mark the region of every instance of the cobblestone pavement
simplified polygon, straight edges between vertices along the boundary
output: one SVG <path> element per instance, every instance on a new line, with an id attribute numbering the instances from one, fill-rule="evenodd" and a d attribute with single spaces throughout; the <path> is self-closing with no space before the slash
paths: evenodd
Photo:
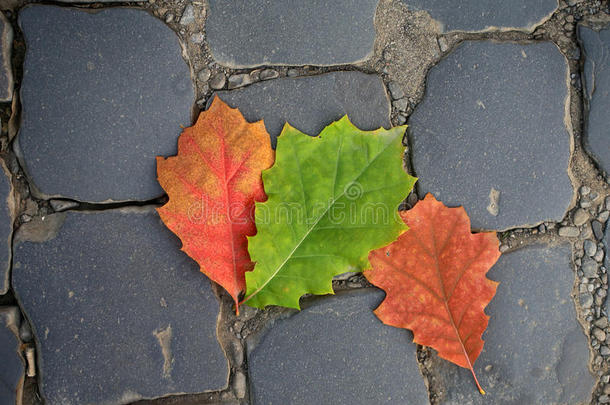
<path id="1" fill-rule="evenodd" d="M 608 292 L 610 179 L 610 7 L 607 0 L 454 1 L 448 0 L 236 0 L 50 1 L 0 0 L 0 132 L 0 279 L 0 404 L 38 405 L 115 404 L 183 405 L 196 404 L 599 404 L 610 403 L 610 333 Z M 416 192 L 404 202 L 408 207 L 429 191 L 448 204 L 465 206 L 475 229 L 498 230 L 503 254 L 489 276 L 501 284 L 487 311 L 491 316 L 484 349 L 475 366 L 488 395 L 480 397 L 467 371 L 440 359 L 433 350 L 413 344 L 411 332 L 382 325 L 372 312 L 384 296 L 356 273 L 335 278 L 336 296 L 304 298 L 302 312 L 273 308 L 262 311 L 246 307 L 236 317 L 229 296 L 199 273 L 196 264 L 179 250 L 180 241 L 163 226 L 154 209 L 167 200 L 156 180 L 155 155 L 173 156 L 181 126 L 189 126 L 215 94 L 241 111 L 249 121 L 263 119 L 274 143 L 285 121 L 312 135 L 346 113 L 357 126 L 367 129 L 408 123 L 406 168 L 420 178 Z"/>

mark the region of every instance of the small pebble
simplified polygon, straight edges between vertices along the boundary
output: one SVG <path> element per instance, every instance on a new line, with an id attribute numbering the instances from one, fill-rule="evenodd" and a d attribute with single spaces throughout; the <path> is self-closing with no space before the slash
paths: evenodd
<path id="1" fill-rule="evenodd" d="M 576 237 L 578 236 L 580 232 L 579 232 L 578 228 L 570 226 L 565 226 L 560 228 L 558 232 L 559 236 L 566 237 Z"/>
<path id="2" fill-rule="evenodd" d="M 298 70 L 294 69 L 288 69 L 287 74 L 288 77 L 294 77 L 298 76 L 299 73 Z"/>
<path id="3" fill-rule="evenodd" d="M 602 212 L 597 216 L 597 220 L 601 222 L 606 222 L 608 219 L 610 215 L 610 211 L 607 210 Z"/>
<path id="4" fill-rule="evenodd" d="M 579 296 L 579 301 L 582 308 L 590 308 L 593 304 L 593 298 L 591 294 L 587 293 L 581 293 Z"/>
<path id="5" fill-rule="evenodd" d="M 211 74 L 211 73 L 210 69 L 206 68 L 203 68 L 198 72 L 197 77 L 200 81 L 205 82 L 210 78 Z"/>
<path id="6" fill-rule="evenodd" d="M 444 37 L 440 37 L 439 39 L 438 37 L 438 42 L 439 48 L 443 53 L 447 51 L 448 49 L 448 45 L 446 40 Z"/>
<path id="7" fill-rule="evenodd" d="M 603 250 L 598 248 L 598 249 L 594 256 L 593 255 L 594 260 L 600 263 L 603 261 L 604 256 L 604 252 Z"/>
<path id="8" fill-rule="evenodd" d="M 600 351 L 600 352 L 603 356 L 607 356 L 610 355 L 610 348 L 604 345 L 605 346 L 601 346 Z"/>
<path id="9" fill-rule="evenodd" d="M 582 209 L 578 209 L 575 213 L 573 219 L 574 225 L 579 226 L 583 225 L 589 219 L 589 215 L 586 211 Z"/>
<path id="10" fill-rule="evenodd" d="M 593 336 L 599 341 L 603 341 L 602 342 L 606 340 L 606 333 L 602 330 L 598 328 L 594 328 L 592 332 Z"/>
<path id="11" fill-rule="evenodd" d="M 409 104 L 409 102 L 407 98 L 403 98 L 393 102 L 392 104 L 397 110 L 401 111 L 405 111 L 407 108 Z"/>
<path id="12" fill-rule="evenodd" d="M 218 90 L 223 88 L 226 82 L 226 78 L 224 74 L 225 73 L 220 72 L 213 75 L 210 80 L 209 84 L 212 89 Z"/>
<path id="13" fill-rule="evenodd" d="M 582 270 L 585 277 L 589 278 L 593 278 L 597 277 L 597 272 L 598 266 L 597 262 L 591 259 L 586 259 L 582 266 Z"/>
<path id="14" fill-rule="evenodd" d="M 235 374 L 233 384 L 234 391 L 237 398 L 240 399 L 244 398 L 246 394 L 246 378 L 244 373 L 240 371 Z"/>
<path id="15" fill-rule="evenodd" d="M 175 17 L 174 14 L 170 13 L 167 13 L 165 17 L 165 21 L 166 23 L 170 23 L 173 22 Z"/>
<path id="16" fill-rule="evenodd" d="M 581 186 L 579 191 L 580 191 L 581 196 L 584 196 L 589 194 L 591 190 L 589 186 L 584 185 L 582 186 Z"/>
<path id="17" fill-rule="evenodd" d="M 603 224 L 600 222 L 596 220 L 595 219 L 592 223 L 592 227 L 593 233 L 596 239 L 597 240 L 601 240 L 603 237 Z"/>
<path id="18" fill-rule="evenodd" d="M 199 44 L 203 43 L 204 39 L 204 34 L 202 33 L 195 33 L 191 35 L 190 40 L 192 43 Z"/>
<path id="19" fill-rule="evenodd" d="M 592 206 L 592 204 L 590 200 L 586 199 L 581 199 L 580 203 L 580 207 L 583 208 L 588 208 Z"/>
<path id="20" fill-rule="evenodd" d="M 597 244 L 593 241 L 588 239 L 584 241 L 584 250 L 586 254 L 590 257 L 592 257 L 596 254 L 597 250 Z"/>
<path id="21" fill-rule="evenodd" d="M 184 10 L 184 11 L 180 20 L 180 24 L 183 25 L 187 25 L 195 22 L 194 11 L 193 6 L 189 4 L 189 6 L 188 4 Z"/>
<path id="22" fill-rule="evenodd" d="M 393 81 L 388 84 L 388 86 L 389 90 L 392 97 L 392 99 L 397 100 L 403 98 L 405 95 L 403 90 L 399 83 Z"/>
<path id="23" fill-rule="evenodd" d="M 239 88 L 252 83 L 252 81 L 251 77 L 247 74 L 234 74 L 229 77 L 228 86 L 229 89 Z"/>
<path id="24" fill-rule="evenodd" d="M 405 124 L 407 119 L 405 115 L 401 114 L 398 114 L 397 117 L 397 124 L 399 125 L 401 125 Z"/>
<path id="25" fill-rule="evenodd" d="M 275 70 L 271 69 L 264 69 L 260 74 L 260 79 L 263 80 L 273 79 L 279 77 L 279 73 Z"/>
<path id="26" fill-rule="evenodd" d="M 540 224 L 538 228 L 539 232 L 541 233 L 545 233 L 546 229 L 546 226 L 544 224 Z"/>

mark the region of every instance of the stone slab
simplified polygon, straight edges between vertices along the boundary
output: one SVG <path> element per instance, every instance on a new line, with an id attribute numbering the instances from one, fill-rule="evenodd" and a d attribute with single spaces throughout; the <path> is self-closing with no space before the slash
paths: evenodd
<path id="1" fill-rule="evenodd" d="M 234 68 L 253 67 L 264 65 L 331 65 L 355 63 L 365 60 L 372 55 L 375 36 L 374 17 L 378 0 L 312 0 L 305 2 L 298 0 L 209 0 L 209 14 L 206 21 L 206 35 L 213 58 L 220 64 Z"/>
<path id="2" fill-rule="evenodd" d="M 22 389 L 23 381 L 25 374 L 25 365 L 19 353 L 20 347 L 20 342 L 17 337 L 19 314 L 18 309 L 14 307 L 0 307 L 0 403 L 8 405 L 18 404 L 17 399 Z"/>
<path id="3" fill-rule="evenodd" d="M 541 23 L 555 11 L 558 4 L 557 0 L 471 0 L 458 2 L 450 0 L 402 0 L 408 7 L 415 10 L 424 10 L 440 23 L 444 31 L 485 31 L 495 29 L 507 30 L 516 29 L 533 30 L 535 26 Z"/>
<path id="4" fill-rule="evenodd" d="M 598 31 L 594 31 L 588 28 L 580 26 L 578 31 L 580 39 L 584 47 L 585 61 L 584 67 L 585 91 L 588 103 L 588 115 L 586 122 L 585 146 L 587 150 L 595 159 L 601 168 L 606 174 L 610 174 L 610 116 L 608 112 L 610 108 L 610 61 L 608 56 L 610 52 L 610 28 Z"/>
<path id="5" fill-rule="evenodd" d="M 384 293 L 378 290 L 369 289 L 343 293 L 310 301 L 303 306 L 303 310 L 286 319 L 276 321 L 264 334 L 248 341 L 248 358 L 251 394 L 255 404 L 365 404 L 428 404 L 428 397 L 423 378 L 419 371 L 416 360 L 416 348 L 408 331 L 383 325 L 372 312 L 383 299 Z M 256 338 L 261 340 L 255 345 Z"/>
<path id="6" fill-rule="evenodd" d="M 105 211 L 96 213 L 73 213 L 51 215 L 44 220 L 51 221 L 65 214 L 65 221 L 55 237 L 45 242 L 23 242 L 16 244 L 13 274 L 13 286 L 17 297 L 31 322 L 36 336 L 42 394 L 49 405 L 90 404 L 125 404 L 141 398 L 151 398 L 178 393 L 195 393 L 223 388 L 227 385 L 228 365 L 216 337 L 216 326 L 219 307 L 208 280 L 200 273 L 197 264 L 179 250 L 181 245 L 178 239 L 164 227 L 155 212 L 137 213 Z"/>
<path id="7" fill-rule="evenodd" d="M 13 35 L 13 31 L 9 21 L 1 11 L 0 13 L 0 93 L 0 102 L 7 102 L 12 99 L 13 87 L 13 80 L 11 60 Z"/>
<path id="8" fill-rule="evenodd" d="M 178 38 L 164 23 L 143 10 L 120 8 L 105 9 L 96 13 L 52 6 L 33 5 L 20 12 L 19 21 L 24 33 L 27 47 L 22 88 L 23 122 L 18 138 L 19 148 L 28 173 L 42 193 L 88 201 L 123 200 L 141 200 L 153 198 L 164 193 L 156 181 L 155 155 L 175 155 L 180 125 L 190 126 L 194 94 L 189 69 L 182 57 Z"/>
<path id="9" fill-rule="evenodd" d="M 430 71 L 424 98 L 409 119 L 412 160 L 416 174 L 419 178 L 417 185 L 421 197 L 429 191 L 449 206 L 463 205 L 471 218 L 473 227 L 502 230 L 510 228 L 535 225 L 543 221 L 561 221 L 572 200 L 573 191 L 568 173 L 571 145 L 570 136 L 564 124 L 565 108 L 567 97 L 567 64 L 559 49 L 552 43 L 519 44 L 482 41 L 470 41 L 462 44 Z"/>
<path id="10" fill-rule="evenodd" d="M 574 274 L 571 268 L 571 247 L 567 244 L 552 247 L 541 245 L 528 247 L 503 255 L 487 276 L 500 282 L 496 295 L 486 309 L 486 313 L 491 316 L 489 326 L 483 337 L 485 344 L 483 351 L 475 363 L 475 372 L 487 395 L 481 396 L 475 386 L 470 372 L 440 359 L 436 364 L 446 391 L 442 404 L 566 404 L 589 403 L 595 380 L 588 370 L 589 351 L 586 338 L 577 320 L 571 293 L 574 281 Z"/>
<path id="11" fill-rule="evenodd" d="M 229 91 L 223 91 L 216 93 L 231 106 L 239 108 L 246 119 L 251 122 L 263 119 L 267 130 L 271 136 L 273 146 L 275 147 L 277 137 L 287 121 L 294 127 L 314 137 L 326 126 L 347 114 L 354 125 L 364 130 L 372 130 L 381 127 L 390 128 L 390 102 L 383 83 L 379 77 L 359 72 L 334 72 L 315 76 L 278 79 L 256 83 L 247 87 Z"/>
<path id="12" fill-rule="evenodd" d="M 11 244 L 13 225 L 13 216 L 11 207 L 12 203 L 12 186 L 10 180 L 7 175 L 7 171 L 2 162 L 0 162 L 0 295 L 7 293 L 10 287 L 9 275 L 11 258 Z"/>

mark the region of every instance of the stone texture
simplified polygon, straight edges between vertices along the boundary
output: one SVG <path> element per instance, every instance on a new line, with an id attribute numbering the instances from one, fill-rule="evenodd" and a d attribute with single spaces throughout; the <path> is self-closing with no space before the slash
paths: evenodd
<path id="1" fill-rule="evenodd" d="M 472 0 L 460 2 L 449 0 L 402 0 L 408 7 L 415 10 L 423 10 L 427 12 L 442 25 L 444 31 L 480 31 L 492 29 L 502 29 L 507 30 L 513 28 L 531 30 L 554 12 L 557 7 L 557 0 L 513 0 L 509 1 L 499 0 Z"/>
<path id="2" fill-rule="evenodd" d="M 376 7 L 378 0 L 312 0 L 305 2 L 298 0 L 237 0 L 231 1 L 209 0 L 209 15 L 206 22 L 206 33 L 211 52 L 215 60 L 223 65 L 235 68 L 268 65 L 334 65 L 360 62 L 372 55 L 375 36 L 374 19 Z"/>
<path id="3" fill-rule="evenodd" d="M 86 201 L 149 199 L 161 195 L 162 191 L 156 180 L 155 155 L 175 155 L 180 125 L 190 126 L 190 113 L 194 100 L 194 95 L 189 70 L 181 55 L 181 49 L 177 36 L 162 22 L 145 11 L 125 8 L 106 9 L 94 14 L 73 9 L 35 5 L 20 11 L 20 21 L 27 44 L 22 91 L 23 121 L 18 140 L 27 171 L 41 192 L 51 195 L 60 195 Z M 56 47 L 61 43 L 61 53 Z"/>
<path id="4" fill-rule="evenodd" d="M 0 162 L 0 295 L 7 293 L 10 287 L 9 276 L 11 253 L 11 248 L 10 244 L 12 238 L 13 220 L 12 210 L 9 204 L 12 192 L 12 187 L 9 179 L 7 175 L 7 171 L 2 162 Z"/>
<path id="5" fill-rule="evenodd" d="M 595 380 L 588 370 L 589 354 L 586 337 L 577 321 L 573 302 L 570 295 L 574 280 L 574 274 L 571 268 L 571 249 L 569 244 L 554 246 L 531 246 L 503 255 L 489 273 L 490 278 L 500 282 L 496 295 L 485 311 L 491 316 L 488 329 L 484 335 L 485 347 L 475 365 L 478 378 L 487 395 L 482 398 L 474 384 L 470 371 L 439 360 L 436 366 L 447 393 L 441 404 L 566 404 L 589 403 Z"/>
<path id="6" fill-rule="evenodd" d="M 610 28 L 597 32 L 585 27 L 579 27 L 579 36 L 584 47 L 585 59 L 584 71 L 586 92 L 585 92 L 588 103 L 588 117 L 586 127 L 585 146 L 605 173 L 610 175 L 610 133 L 608 129 L 610 125 L 610 117 L 608 113 L 610 106 L 610 61 L 608 57 L 610 50 Z"/>
<path id="7" fill-rule="evenodd" d="M 251 122 L 263 119 L 267 130 L 270 134 L 273 146 L 286 121 L 296 128 L 312 136 L 316 135 L 326 126 L 347 114 L 354 125 L 365 130 L 372 130 L 381 127 L 390 128 L 390 104 L 383 83 L 377 76 L 356 72 L 335 72 L 316 76 L 278 79 L 254 84 L 242 89 L 219 92 L 219 97 L 233 107 L 238 107 L 247 120 Z"/>
<path id="8" fill-rule="evenodd" d="M 250 383 L 252 399 L 256 404 L 320 404 L 324 403 L 341 404 L 428 404 L 428 398 L 424 382 L 417 366 L 415 348 L 409 331 L 383 325 L 371 311 L 383 300 L 383 291 L 369 289 L 343 293 L 310 301 L 304 305 L 302 311 L 277 322 L 262 335 L 248 340 Z"/>
<path id="9" fill-rule="evenodd" d="M 194 393 L 225 387 L 227 383 L 228 365 L 216 337 L 216 325 L 219 305 L 212 292 L 209 281 L 200 273 L 197 265 L 179 250 L 180 242 L 161 222 L 155 211 L 133 213 L 105 212 L 55 214 L 45 218 L 47 224 L 66 214 L 65 221 L 55 237 L 44 242 L 16 242 L 13 275 L 13 285 L 16 295 L 33 326 L 37 341 L 37 354 L 40 361 L 41 390 L 47 404 L 125 404 L 140 398 L 150 398 L 176 393 Z M 17 237 L 21 240 L 41 225 L 32 222 L 20 229 Z"/>
<path id="10" fill-rule="evenodd" d="M 419 178 L 417 185 L 421 197 L 429 191 L 449 206 L 463 205 L 470 216 L 474 228 L 503 229 L 534 225 L 544 220 L 561 221 L 570 205 L 573 191 L 567 172 L 570 154 L 570 137 L 564 124 L 567 68 L 565 59 L 553 43 L 520 44 L 479 41 L 463 43 L 429 72 L 424 100 L 409 119 L 414 170 Z M 494 201 L 497 211 L 488 210 L 493 189 L 500 193 Z"/>
<path id="11" fill-rule="evenodd" d="M 8 405 L 16 404 L 18 396 L 22 388 L 25 368 L 23 361 L 19 353 L 20 347 L 20 343 L 17 336 L 19 317 L 18 309 L 14 307 L 0 307 L 0 403 Z"/>
<path id="12" fill-rule="evenodd" d="M 0 43 L 0 101 L 6 102 L 11 100 L 13 91 L 13 80 L 11 62 L 11 54 L 13 35 L 13 31 L 10 23 L 2 12 L 0 12 L 0 36 L 1 34 Z"/>

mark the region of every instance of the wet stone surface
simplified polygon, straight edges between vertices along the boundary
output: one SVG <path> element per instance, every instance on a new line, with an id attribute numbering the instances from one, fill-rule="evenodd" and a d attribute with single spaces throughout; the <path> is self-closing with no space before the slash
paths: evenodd
<path id="1" fill-rule="evenodd" d="M 141 398 L 150 398 L 176 393 L 193 393 L 223 388 L 227 385 L 228 365 L 216 337 L 216 326 L 219 304 L 213 294 L 208 280 L 200 273 L 197 265 L 179 250 L 180 241 L 162 225 L 157 213 L 123 213 L 114 211 L 99 213 L 68 213 L 56 237 L 44 242 L 21 242 L 16 245 L 13 274 L 13 287 L 22 307 L 32 323 L 37 340 L 40 374 L 40 387 L 47 404 L 125 404 Z"/>
<path id="2" fill-rule="evenodd" d="M 164 23 L 142 10 L 122 8 L 107 9 L 94 13 L 51 6 L 31 6 L 20 12 L 19 19 L 27 44 L 22 91 L 23 121 L 18 140 L 26 169 L 35 184 L 43 193 L 90 201 L 150 199 L 163 193 L 156 180 L 155 156 L 175 154 L 180 125 L 190 126 L 190 110 L 195 99 L 188 67 L 182 57 L 178 38 Z M 57 44 L 61 44 L 61 52 L 57 52 Z"/>
<path id="3" fill-rule="evenodd" d="M 285 319 L 276 321 L 272 328 L 262 333 L 257 344 L 253 338 L 248 343 L 248 354 L 253 404 L 310 404 L 314 403 L 357 404 L 371 403 L 380 404 L 428 404 L 427 392 L 416 362 L 416 355 L 411 333 L 404 330 L 383 325 L 372 312 L 385 296 L 382 291 L 370 289 L 347 292 L 314 300 L 303 306 L 303 310 Z"/>
<path id="4" fill-rule="evenodd" d="M 213 57 L 219 64 L 235 68 L 265 65 L 332 65 L 361 62 L 372 54 L 375 35 L 373 21 L 378 0 L 312 0 L 305 2 L 297 0 L 209 0 L 209 15 L 206 22 L 206 33 Z"/>
<path id="5" fill-rule="evenodd" d="M 20 388 L 24 375 L 24 364 L 19 354 L 19 349 L 20 343 L 17 337 L 16 332 L 18 328 L 19 310 L 15 307 L 0 307 L 0 403 L 9 405 L 16 404 L 17 392 Z"/>
<path id="6" fill-rule="evenodd" d="M 11 52 L 13 36 L 13 31 L 9 22 L 2 12 L 0 12 L 0 93 L 0 101 L 9 101 L 12 99 L 13 85 L 13 80 L 11 64 Z"/>
<path id="7" fill-rule="evenodd" d="M 410 9 L 426 11 L 439 22 L 445 31 L 482 31 L 492 29 L 520 29 L 531 30 L 537 25 L 541 23 L 554 12 L 558 5 L 557 0 L 513 0 L 509 1 L 499 0 L 472 0 L 460 2 L 449 0 L 402 0 Z"/>
<path id="8" fill-rule="evenodd" d="M 551 247 L 542 245 L 528 247 L 503 255 L 488 274 L 489 278 L 500 282 L 496 295 L 486 309 L 486 313 L 491 316 L 489 326 L 483 337 L 485 344 L 483 351 L 475 363 L 475 371 L 482 386 L 487 392 L 486 397 L 481 396 L 475 386 L 470 371 L 459 367 L 437 358 L 435 367 L 439 372 L 446 391 L 442 404 L 573 404 L 590 402 L 594 379 L 588 369 L 589 352 L 585 335 L 577 321 L 574 306 L 570 296 L 574 280 L 574 274 L 571 268 L 571 249 L 569 244 Z"/>
<path id="9" fill-rule="evenodd" d="M 9 276 L 11 243 L 13 226 L 12 219 L 12 214 L 8 202 L 11 197 L 11 184 L 9 179 L 6 174 L 2 164 L 0 164 L 0 294 L 6 294 L 10 286 Z"/>
<path id="10" fill-rule="evenodd" d="M 553 43 L 517 44 L 480 41 L 463 43 L 429 72 L 424 101 L 418 106 L 409 121 L 411 152 L 415 172 L 419 179 L 417 186 L 421 196 L 430 192 L 449 206 L 463 205 L 470 216 L 474 228 L 503 229 L 534 225 L 545 220 L 561 221 L 571 202 L 573 190 L 567 172 L 570 154 L 570 137 L 564 123 L 566 96 L 566 61 Z"/>
<path id="11" fill-rule="evenodd" d="M 241 89 L 218 92 L 219 97 L 233 107 L 238 107 L 249 123 L 263 119 L 267 130 L 270 134 L 274 147 L 278 136 L 287 120 L 294 127 L 312 136 L 317 135 L 323 128 L 347 114 L 353 124 L 364 130 L 372 130 L 381 127 L 390 128 L 390 102 L 383 83 L 379 77 L 358 72 L 336 72 L 315 76 L 296 78 L 284 78 L 257 83 Z"/>
<path id="12" fill-rule="evenodd" d="M 610 116 L 608 112 L 610 108 L 610 60 L 609 56 L 610 50 L 610 27 L 597 32 L 585 27 L 579 27 L 579 36 L 584 48 L 585 57 L 584 74 L 587 101 L 589 107 L 585 140 L 585 145 L 588 151 L 595 159 L 599 165 L 606 173 L 610 175 L 610 135 L 608 129 L 610 125 Z"/>

